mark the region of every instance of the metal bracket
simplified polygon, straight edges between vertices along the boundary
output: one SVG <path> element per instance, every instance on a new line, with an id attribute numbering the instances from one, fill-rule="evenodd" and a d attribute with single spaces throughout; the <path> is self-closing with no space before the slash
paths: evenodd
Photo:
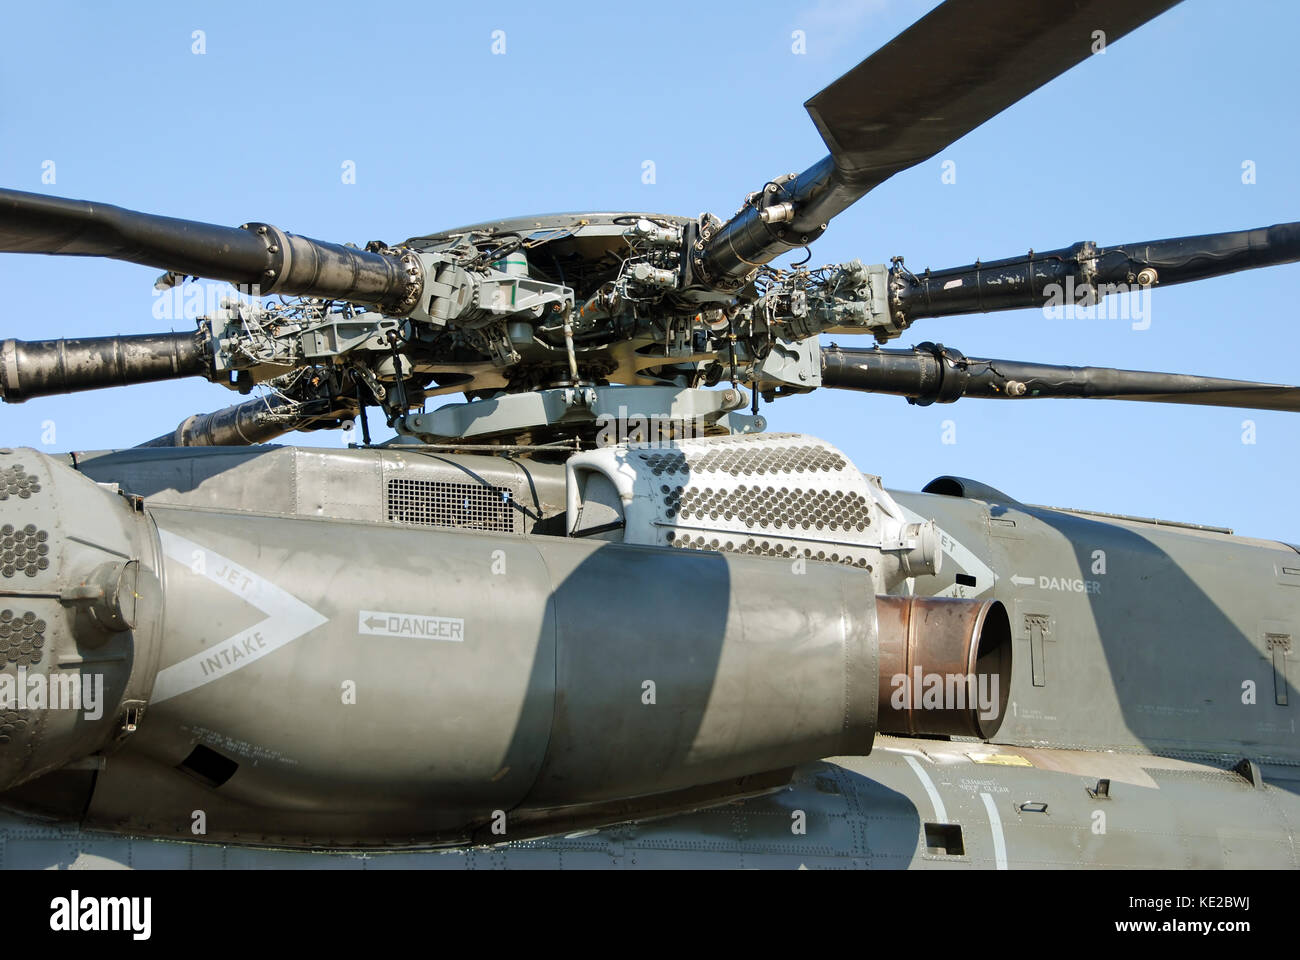
<path id="1" fill-rule="evenodd" d="M 115 740 L 120 741 L 136 732 L 145 712 L 147 705 L 146 701 L 140 700 L 129 700 L 123 702 L 120 724 Z"/>
<path id="2" fill-rule="evenodd" d="M 618 424 L 630 421 L 672 421 L 718 426 L 725 416 L 745 407 L 749 399 L 746 391 L 737 389 L 708 389 L 665 387 L 588 386 L 557 388 L 527 393 L 503 394 L 484 400 L 446 405 L 435 410 L 399 418 L 394 425 L 398 433 L 419 438 L 426 443 L 460 438 L 466 441 L 560 425 L 586 425 L 618 431 Z M 752 418 L 747 426 L 754 428 L 756 418 Z"/>

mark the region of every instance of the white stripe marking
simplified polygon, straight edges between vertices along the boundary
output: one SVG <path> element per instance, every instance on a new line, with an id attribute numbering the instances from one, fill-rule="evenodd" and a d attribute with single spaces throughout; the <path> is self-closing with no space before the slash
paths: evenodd
<path id="1" fill-rule="evenodd" d="M 326 617 L 273 583 L 219 554 L 169 531 L 159 529 L 164 554 L 192 571 L 196 556 L 203 559 L 201 575 L 244 600 L 268 615 L 265 620 L 224 640 L 214 643 L 197 653 L 158 672 L 150 702 L 159 703 L 225 676 L 273 652 L 328 621 Z"/>
<path id="2" fill-rule="evenodd" d="M 914 771 L 921 782 L 934 808 L 935 822 L 942 823 L 948 823 L 946 809 L 932 780 L 917 760 L 907 754 L 904 758 Z"/>
<path id="3" fill-rule="evenodd" d="M 982 791 L 981 796 L 987 811 L 992 832 L 996 869 L 1001 870 L 1008 869 L 1007 853 L 1002 823 L 995 802 L 990 794 Z"/>

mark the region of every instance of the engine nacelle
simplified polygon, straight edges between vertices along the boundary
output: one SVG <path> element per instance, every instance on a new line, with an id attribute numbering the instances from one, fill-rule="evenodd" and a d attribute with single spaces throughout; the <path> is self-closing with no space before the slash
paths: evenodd
<path id="1" fill-rule="evenodd" d="M 147 517 L 110 485 L 97 484 L 41 454 L 25 449 L 0 449 L 0 792 L 107 749 L 137 726 L 156 671 L 161 604 L 158 584 L 148 567 L 153 551 Z"/>
<path id="2" fill-rule="evenodd" d="M 94 827 L 192 839 L 192 813 L 205 810 L 207 840 L 313 846 L 380 846 L 460 842 L 499 817 L 520 815 L 536 824 L 552 814 L 705 788 L 740 794 L 745 780 L 827 756 L 867 754 L 889 710 L 884 679 L 905 661 L 1010 667 L 988 654 L 999 604 L 947 600 L 949 617 L 899 619 L 896 598 L 876 596 L 873 576 L 858 566 L 714 551 L 682 551 L 647 545 L 196 509 L 128 500 L 46 456 L 22 450 L 0 484 L 29 496 L 0 508 L 15 533 L 3 533 L 0 632 L 24 636 L 0 678 L 27 669 L 105 673 L 104 715 L 92 723 L 79 713 L 46 710 L 0 748 L 0 791 L 98 752 L 99 769 L 85 822 Z M 927 718 L 926 732 L 970 733 L 969 715 L 960 711 Z M 24 637 L 42 623 L 47 644 Z"/>

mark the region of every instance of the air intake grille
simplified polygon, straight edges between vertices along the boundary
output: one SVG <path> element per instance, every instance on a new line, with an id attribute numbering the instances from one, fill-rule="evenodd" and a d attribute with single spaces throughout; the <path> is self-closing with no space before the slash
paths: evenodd
<path id="1" fill-rule="evenodd" d="M 389 479 L 387 487 L 387 514 L 390 522 L 428 526 L 477 529 L 496 532 L 515 532 L 515 513 L 512 492 L 509 488 L 482 484 L 402 479 Z"/>

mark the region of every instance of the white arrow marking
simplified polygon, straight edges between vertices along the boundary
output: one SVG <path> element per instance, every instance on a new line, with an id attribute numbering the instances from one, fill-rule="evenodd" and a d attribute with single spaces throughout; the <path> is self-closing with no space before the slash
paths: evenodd
<path id="1" fill-rule="evenodd" d="M 1033 586 L 1036 580 L 1032 577 L 1024 577 L 1017 575 L 1012 575 L 1010 579 L 1013 584 L 1024 586 Z"/>
<path id="2" fill-rule="evenodd" d="M 326 617 L 278 586 L 220 554 L 169 531 L 159 529 L 164 554 L 190 570 L 196 555 L 204 559 L 201 575 L 267 614 L 267 618 L 257 624 L 161 670 L 157 675 L 151 702 L 158 703 L 187 692 L 227 675 L 273 652 L 328 621 Z"/>
<path id="3" fill-rule="evenodd" d="M 410 637 L 434 639 L 455 642 L 464 642 L 464 619 L 443 617 L 431 615 L 385 611 L 359 610 L 358 629 L 359 634 L 393 637 Z"/>

